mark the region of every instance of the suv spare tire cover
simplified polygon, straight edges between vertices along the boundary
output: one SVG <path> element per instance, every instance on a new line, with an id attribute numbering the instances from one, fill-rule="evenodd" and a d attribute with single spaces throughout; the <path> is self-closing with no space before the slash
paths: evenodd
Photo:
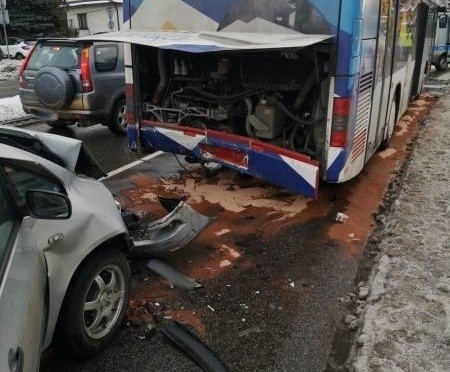
<path id="1" fill-rule="evenodd" d="M 54 109 L 67 107 L 71 102 L 73 100 L 74 92 L 73 82 L 67 72 L 57 67 L 44 67 L 39 70 L 36 76 L 34 87 L 37 98 L 44 105 Z"/>

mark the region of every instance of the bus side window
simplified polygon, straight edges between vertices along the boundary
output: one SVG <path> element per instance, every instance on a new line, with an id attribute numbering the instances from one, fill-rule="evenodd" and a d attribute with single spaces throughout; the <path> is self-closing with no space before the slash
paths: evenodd
<path id="1" fill-rule="evenodd" d="M 441 15 L 439 18 L 439 28 L 447 28 L 448 16 L 446 15 Z"/>

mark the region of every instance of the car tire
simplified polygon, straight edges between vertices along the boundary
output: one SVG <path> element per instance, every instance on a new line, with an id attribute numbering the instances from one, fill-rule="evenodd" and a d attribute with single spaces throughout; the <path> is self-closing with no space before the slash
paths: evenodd
<path id="1" fill-rule="evenodd" d="M 382 142 L 380 144 L 379 148 L 380 150 L 384 150 L 388 148 L 392 137 L 397 120 L 397 102 L 394 100 L 392 103 L 387 126 Z"/>
<path id="2" fill-rule="evenodd" d="M 34 80 L 34 85 L 35 93 L 39 101 L 45 106 L 54 109 L 60 109 L 68 107 L 74 98 L 74 85 L 71 78 L 67 72 L 57 67 L 43 67 L 38 71 Z"/>
<path id="3" fill-rule="evenodd" d="M 123 136 L 127 134 L 127 125 L 126 118 L 127 112 L 126 103 L 125 99 L 121 99 L 115 104 L 111 120 L 108 126 L 109 130 L 116 135 Z"/>
<path id="4" fill-rule="evenodd" d="M 15 59 L 17 60 L 21 60 L 25 58 L 22 54 L 18 53 L 15 55 Z"/>
<path id="5" fill-rule="evenodd" d="M 111 340 L 117 332 L 123 320 L 128 305 L 131 275 L 128 261 L 122 252 L 116 249 L 106 249 L 89 257 L 84 264 L 80 267 L 72 280 L 70 287 L 65 297 L 58 321 L 55 337 L 55 346 L 65 353 L 74 356 L 92 356 L 101 351 Z"/>
<path id="6" fill-rule="evenodd" d="M 448 66 L 448 59 L 446 54 L 442 55 L 441 55 L 438 61 L 435 66 L 438 71 L 443 71 L 447 70 Z"/>

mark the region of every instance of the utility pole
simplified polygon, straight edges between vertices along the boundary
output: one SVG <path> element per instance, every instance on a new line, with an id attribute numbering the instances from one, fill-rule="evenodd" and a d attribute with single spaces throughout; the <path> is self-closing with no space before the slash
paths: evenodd
<path id="1" fill-rule="evenodd" d="M 6 28 L 6 24 L 9 18 L 8 13 L 6 9 L 6 0 L 0 0 L 0 5 L 2 17 L 3 31 L 6 45 L 8 58 L 12 58 L 10 57 L 9 48 L 7 34 Z"/>

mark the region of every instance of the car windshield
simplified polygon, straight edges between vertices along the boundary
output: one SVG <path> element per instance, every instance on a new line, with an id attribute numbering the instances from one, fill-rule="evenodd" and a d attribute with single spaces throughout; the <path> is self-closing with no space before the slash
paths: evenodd
<path id="1" fill-rule="evenodd" d="M 75 45 L 69 45 L 65 46 L 59 45 L 40 45 L 33 53 L 27 66 L 27 69 L 38 70 L 43 67 L 56 67 L 64 69 L 75 69 L 79 67 L 80 47 Z"/>

